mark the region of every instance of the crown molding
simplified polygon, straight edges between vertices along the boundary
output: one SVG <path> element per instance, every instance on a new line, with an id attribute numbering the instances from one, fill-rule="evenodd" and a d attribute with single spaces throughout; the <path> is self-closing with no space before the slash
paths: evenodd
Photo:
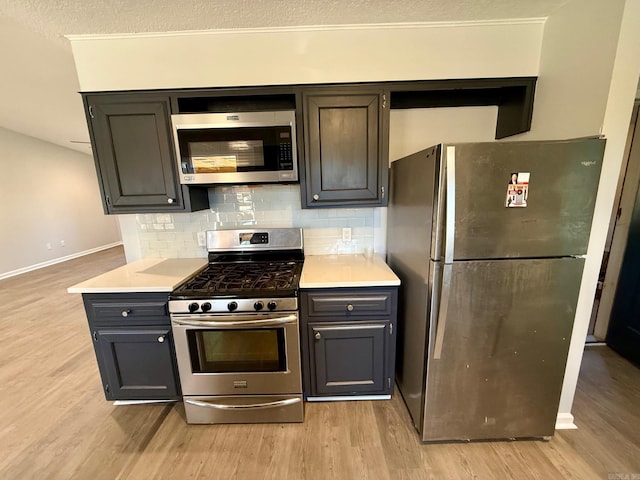
<path id="1" fill-rule="evenodd" d="M 499 26 L 526 25 L 530 24 L 543 25 L 547 17 L 534 17 L 529 18 L 494 20 L 484 20 L 445 22 L 422 22 L 366 24 L 326 25 L 258 28 L 223 29 L 215 30 L 202 30 L 159 32 L 126 33 L 114 34 L 70 34 L 64 36 L 70 41 L 81 41 L 148 38 L 190 36 L 217 35 L 269 34 L 327 31 L 328 32 L 364 30 L 389 30 L 398 29 L 402 30 L 440 28 L 461 28 Z"/>

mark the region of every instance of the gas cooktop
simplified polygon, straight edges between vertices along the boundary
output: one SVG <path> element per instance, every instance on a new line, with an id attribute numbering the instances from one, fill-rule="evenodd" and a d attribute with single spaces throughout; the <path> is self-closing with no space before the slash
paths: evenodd
<path id="1" fill-rule="evenodd" d="M 249 297 L 272 296 L 296 296 L 302 267 L 302 261 L 258 261 L 260 262 L 236 263 L 212 263 L 194 277 L 176 288 L 172 295 L 173 299 L 183 298 L 210 297 Z"/>
<path id="2" fill-rule="evenodd" d="M 209 265 L 176 288 L 170 296 L 169 308 L 171 313 L 202 313 L 247 312 L 297 310 L 298 287 L 304 259 L 301 229 L 267 229 L 263 230 L 231 230 L 207 232 L 207 244 L 209 252 Z"/>

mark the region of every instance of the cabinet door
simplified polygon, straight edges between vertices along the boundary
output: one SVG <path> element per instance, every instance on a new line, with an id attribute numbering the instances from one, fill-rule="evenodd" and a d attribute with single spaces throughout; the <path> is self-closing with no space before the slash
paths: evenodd
<path id="1" fill-rule="evenodd" d="M 105 212 L 110 213 L 124 213 L 138 211 L 178 211 L 184 209 L 182 194 L 178 180 L 170 133 L 170 103 L 168 97 L 136 95 L 108 95 L 86 97 L 93 146 L 105 204 Z"/>
<path id="2" fill-rule="evenodd" d="M 386 192 L 388 180 L 387 126 L 388 115 L 387 94 L 382 92 L 357 92 L 352 90 L 341 94 L 312 92 L 303 94 L 304 108 L 306 199 L 302 201 L 304 207 L 376 205 L 386 205 L 387 197 Z"/>
<path id="3" fill-rule="evenodd" d="M 352 324 L 310 324 L 308 329 L 309 343 L 312 347 L 312 375 L 315 374 L 315 380 L 312 384 L 312 394 L 357 394 L 390 393 L 391 379 L 385 375 L 389 332 L 389 321 Z"/>
<path id="4" fill-rule="evenodd" d="M 173 352 L 171 332 L 170 326 L 156 329 L 99 329 L 92 332 L 106 398 L 110 400 L 141 399 L 171 399 L 178 398 L 179 392 Z"/>

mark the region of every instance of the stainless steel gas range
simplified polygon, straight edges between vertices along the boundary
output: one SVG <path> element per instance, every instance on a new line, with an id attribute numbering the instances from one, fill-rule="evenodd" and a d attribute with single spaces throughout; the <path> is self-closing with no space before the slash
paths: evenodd
<path id="1" fill-rule="evenodd" d="M 263 229 L 259 230 L 228 230 L 207 232 L 209 266 L 172 291 L 169 303 L 173 333 L 187 421 L 200 424 L 223 423 L 303 422 L 303 406 L 298 318 L 298 285 L 304 259 L 302 229 Z"/>

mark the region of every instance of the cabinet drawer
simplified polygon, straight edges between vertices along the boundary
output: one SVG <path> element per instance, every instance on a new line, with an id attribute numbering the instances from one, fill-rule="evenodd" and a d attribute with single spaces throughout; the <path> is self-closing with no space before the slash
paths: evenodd
<path id="1" fill-rule="evenodd" d="M 367 316 L 388 316 L 392 314 L 393 296 L 393 292 L 388 290 L 366 291 L 363 292 L 361 288 L 353 290 L 337 293 L 332 292 L 322 293 L 310 293 L 306 294 L 306 305 L 309 316 L 329 316 L 333 317 L 340 316 L 350 317 Z"/>
<path id="2" fill-rule="evenodd" d="M 170 319 L 168 315 L 167 302 L 167 295 L 149 297 L 128 297 L 108 296 L 102 297 L 98 295 L 90 297 L 86 295 L 84 296 L 85 308 L 90 321 L 95 324 L 143 325 L 170 325 Z"/>

